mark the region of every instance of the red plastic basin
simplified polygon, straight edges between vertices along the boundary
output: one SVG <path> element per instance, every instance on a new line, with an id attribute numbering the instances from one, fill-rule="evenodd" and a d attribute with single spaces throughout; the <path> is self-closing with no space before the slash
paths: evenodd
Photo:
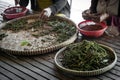
<path id="1" fill-rule="evenodd" d="M 27 8 L 19 6 L 14 6 L 16 7 L 10 7 L 4 10 L 3 15 L 2 13 L 3 17 L 5 17 L 7 19 L 12 19 L 20 17 L 25 16 L 28 10 Z"/>
<path id="2" fill-rule="evenodd" d="M 85 35 L 83 36 L 94 37 L 98 37 L 102 36 L 104 32 L 107 28 L 107 26 L 104 22 L 98 23 L 88 20 L 84 21 L 83 21 L 78 24 L 77 28 L 81 34 Z M 90 28 L 89 26 L 95 26 L 93 27 L 97 28 L 98 25 L 102 27 L 98 29 L 91 29 Z M 88 29 L 84 29 L 84 27 L 87 27 Z"/>

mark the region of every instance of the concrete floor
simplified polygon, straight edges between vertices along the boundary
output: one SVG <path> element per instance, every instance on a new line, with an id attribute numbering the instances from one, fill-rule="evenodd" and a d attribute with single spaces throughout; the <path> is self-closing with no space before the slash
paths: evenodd
<path id="1" fill-rule="evenodd" d="M 90 6 L 90 1 L 92 0 L 81 0 L 83 1 L 79 0 L 72 0 L 72 6 L 71 11 L 71 15 L 70 19 L 76 23 L 77 24 L 85 19 L 83 19 L 81 14 L 83 12 L 81 11 L 85 11 L 84 10 L 89 8 Z M 7 2 L 11 5 L 9 6 L 15 6 L 14 1 L 15 0 L 2 0 L 1 1 Z M 30 8 L 30 4 L 29 4 L 27 8 Z M 69 1 L 70 1 L 71 0 L 69 0 Z"/>

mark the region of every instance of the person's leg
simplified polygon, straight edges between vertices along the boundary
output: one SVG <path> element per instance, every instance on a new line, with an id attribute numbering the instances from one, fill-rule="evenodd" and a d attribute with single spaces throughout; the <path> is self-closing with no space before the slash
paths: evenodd
<path id="1" fill-rule="evenodd" d="M 31 9 L 34 11 L 40 11 L 40 8 L 39 8 L 37 0 L 31 0 Z"/>
<path id="2" fill-rule="evenodd" d="M 91 13 L 97 13 L 97 9 L 95 8 L 97 8 L 98 0 L 91 0 L 91 2 L 90 9 Z"/>
<path id="3" fill-rule="evenodd" d="M 106 31 L 108 35 L 114 37 L 114 36 L 118 36 L 120 33 L 120 18 L 115 16 L 112 16 L 111 19 L 111 25 L 107 27 L 109 28 L 106 30 Z"/>
<path id="4" fill-rule="evenodd" d="M 109 26 L 111 26 L 111 23 L 112 17 L 108 17 L 106 20 L 106 24 Z"/>
<path id="5" fill-rule="evenodd" d="M 113 24 L 117 27 L 118 27 L 120 33 L 120 17 L 114 16 L 113 19 Z"/>
<path id="6" fill-rule="evenodd" d="M 20 0 L 19 4 L 21 5 L 19 6 L 27 7 L 29 2 L 29 0 Z"/>

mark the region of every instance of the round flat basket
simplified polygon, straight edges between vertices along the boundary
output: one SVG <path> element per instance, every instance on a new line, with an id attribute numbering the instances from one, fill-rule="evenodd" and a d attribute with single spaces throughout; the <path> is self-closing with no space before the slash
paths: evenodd
<path id="1" fill-rule="evenodd" d="M 0 27 L 0 46 L 1 50 L 10 54 L 19 55 L 34 55 L 47 53 L 61 48 L 67 45 L 72 43 L 76 40 L 77 36 L 76 24 L 72 21 L 69 19 L 61 17 L 55 16 L 49 18 L 48 20 L 44 21 L 40 19 L 39 18 L 39 14 L 34 14 L 36 15 L 30 15 L 19 18 L 14 19 L 7 22 L 1 24 Z"/>
<path id="2" fill-rule="evenodd" d="M 56 67 L 63 72 L 67 73 L 68 74 L 80 76 L 93 76 L 101 74 L 111 69 L 115 66 L 117 60 L 117 56 L 114 50 L 111 48 L 105 45 L 102 44 L 100 45 L 111 53 L 108 53 L 110 56 L 112 60 L 111 61 L 108 65 L 102 68 L 88 71 L 89 70 L 83 71 L 75 70 L 64 67 L 62 61 L 64 57 L 63 58 L 64 52 L 67 48 L 68 47 L 64 47 L 57 52 L 54 59 Z"/>

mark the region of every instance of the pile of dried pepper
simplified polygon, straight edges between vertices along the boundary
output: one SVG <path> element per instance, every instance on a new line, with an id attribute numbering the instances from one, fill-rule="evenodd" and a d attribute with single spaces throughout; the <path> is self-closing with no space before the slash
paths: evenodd
<path id="1" fill-rule="evenodd" d="M 83 40 L 82 42 L 74 44 L 69 45 L 66 50 L 65 50 L 63 54 L 64 54 L 63 57 L 64 57 L 62 61 L 63 66 L 70 69 L 74 70 L 85 71 L 89 71 L 99 69 L 104 67 L 108 65 L 109 64 L 109 60 L 110 56 L 108 54 L 106 49 L 105 49 L 97 43 L 95 41 L 91 41 Z"/>

